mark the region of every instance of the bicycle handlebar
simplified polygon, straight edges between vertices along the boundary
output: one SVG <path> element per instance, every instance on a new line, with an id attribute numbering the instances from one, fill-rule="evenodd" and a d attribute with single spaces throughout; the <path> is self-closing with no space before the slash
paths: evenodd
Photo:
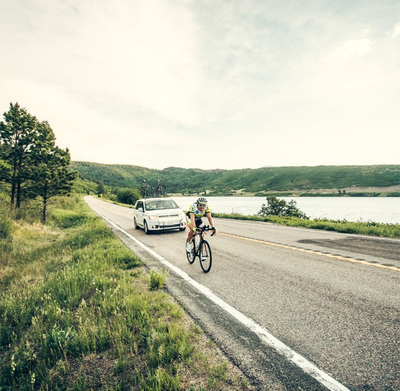
<path id="1" fill-rule="evenodd" d="M 212 232 L 211 236 L 215 235 L 216 231 L 214 227 L 210 227 L 209 225 L 202 225 L 204 226 L 196 227 L 196 231 L 202 232 L 213 231 L 213 234 Z"/>

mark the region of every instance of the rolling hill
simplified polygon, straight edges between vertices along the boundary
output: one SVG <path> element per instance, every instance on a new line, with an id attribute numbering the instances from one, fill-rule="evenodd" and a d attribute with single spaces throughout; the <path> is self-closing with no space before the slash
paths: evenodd
<path id="1" fill-rule="evenodd" d="M 190 169 L 171 167 L 160 170 L 131 165 L 119 165 L 84 162 L 72 162 L 72 168 L 77 171 L 82 179 L 104 184 L 109 187 L 128 188 L 141 188 L 144 180 L 153 186 L 160 181 L 168 193 L 181 194 L 187 194 L 203 192 L 214 195 L 282 193 L 280 192 L 299 193 L 340 193 L 345 193 L 357 188 L 357 191 L 372 192 L 372 188 L 380 188 L 389 195 L 396 195 L 395 191 L 400 192 L 400 165 L 341 166 L 264 167 L 256 169 L 244 169 L 228 170 L 218 169 L 212 170 Z"/>

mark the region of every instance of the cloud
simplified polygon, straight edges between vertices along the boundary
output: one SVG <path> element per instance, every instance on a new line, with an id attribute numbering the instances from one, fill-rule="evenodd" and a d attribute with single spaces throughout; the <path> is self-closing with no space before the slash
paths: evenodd
<path id="1" fill-rule="evenodd" d="M 327 56 L 328 59 L 339 58 L 353 57 L 357 57 L 365 55 L 371 52 L 372 44 L 370 39 L 354 39 L 343 43 L 334 48 Z"/>
<path id="2" fill-rule="evenodd" d="M 14 53 L 18 53 L 8 70 L 16 75 L 22 72 L 41 82 L 57 85 L 67 84 L 69 89 L 88 102 L 92 100 L 94 104 L 115 102 L 123 107 L 131 106 L 138 110 L 161 116 L 168 120 L 188 125 L 196 124 L 200 116 L 196 96 L 200 96 L 201 74 L 197 59 L 196 26 L 192 14 L 182 5 L 175 3 L 173 8 L 166 2 L 154 0 L 144 2 L 119 2 L 111 3 L 101 0 L 95 6 L 90 2 L 75 3 L 51 2 L 47 8 L 48 2 L 32 3 L 25 11 L 16 6 L 16 12 L 22 11 L 23 17 L 30 31 L 29 36 L 21 35 L 22 25 L 9 26 L 18 36 Z"/>
<path id="3" fill-rule="evenodd" d="M 70 147 L 73 159 L 113 163 L 137 164 L 157 168 L 173 165 L 212 167 L 253 167 L 278 164 L 322 164 L 327 160 L 341 164 L 364 159 L 358 150 L 361 140 L 365 140 L 364 151 L 387 150 L 385 139 L 393 139 L 395 126 L 400 120 L 397 105 L 400 82 L 398 38 L 400 31 L 397 16 L 400 5 L 391 0 L 380 6 L 372 0 L 358 3 L 310 1 L 306 5 L 289 1 L 283 6 L 274 1 L 249 0 L 224 2 L 171 0 L 128 1 L 86 0 L 21 0 L 8 3 L 0 15 L 0 42 L 6 54 L 0 63 L 1 106 L 5 112 L 9 103 L 17 101 L 40 119 L 50 121 L 61 147 Z M 381 152 L 381 162 L 398 160 L 398 154 Z M 344 141 L 346 145 L 343 156 L 335 152 Z M 325 139 L 331 140 L 332 152 L 326 151 Z M 378 128 L 381 136 L 378 142 L 372 135 Z"/>
<path id="4" fill-rule="evenodd" d="M 398 36 L 399 34 L 400 36 L 400 23 L 397 23 L 392 32 L 390 35 L 390 38 L 394 38 Z"/>

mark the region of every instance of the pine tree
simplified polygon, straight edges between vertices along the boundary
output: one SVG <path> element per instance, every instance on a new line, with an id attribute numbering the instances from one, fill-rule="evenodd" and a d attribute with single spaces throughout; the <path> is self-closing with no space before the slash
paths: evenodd
<path id="1" fill-rule="evenodd" d="M 76 174 L 69 169 L 70 163 L 70 155 L 68 149 L 64 150 L 55 145 L 55 136 L 53 131 L 47 122 L 43 122 L 37 125 L 39 132 L 39 136 L 36 144 L 32 150 L 32 158 L 33 168 L 32 168 L 27 192 L 31 198 L 41 197 L 43 207 L 42 214 L 42 220 L 46 223 L 47 213 L 47 208 L 49 199 L 58 195 L 65 195 L 70 193 Z"/>
<path id="2" fill-rule="evenodd" d="M 11 104 L 9 111 L 4 114 L 4 122 L 0 122 L 0 180 L 10 184 L 10 199 L 11 207 L 19 208 L 23 197 L 30 198 L 41 197 L 43 205 L 42 220 L 46 222 L 48 200 L 53 196 L 68 194 L 71 190 L 76 174 L 70 171 L 70 155 L 68 149 L 64 150 L 56 146 L 54 132 L 46 121 L 40 122 L 17 103 Z"/>
<path id="3" fill-rule="evenodd" d="M 10 203 L 12 208 L 19 208 L 21 203 L 23 186 L 29 177 L 31 168 L 30 159 L 30 152 L 37 139 L 37 119 L 26 111 L 26 109 L 20 107 L 18 103 L 14 104 L 10 103 L 10 108 L 8 112 L 4 113 L 5 122 L 0 122 L 0 142 L 2 147 L 0 150 L 0 159 L 3 160 L 3 167 L 8 165 L 9 169 L 7 174 L 4 179 L 11 185 Z"/>

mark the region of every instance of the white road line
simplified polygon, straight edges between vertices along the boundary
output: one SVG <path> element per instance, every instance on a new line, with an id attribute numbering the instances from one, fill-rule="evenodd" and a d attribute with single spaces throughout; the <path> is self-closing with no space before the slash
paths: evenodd
<path id="1" fill-rule="evenodd" d="M 274 349 L 288 360 L 296 365 L 331 391 L 349 391 L 349 389 L 318 368 L 304 357 L 296 352 L 269 333 L 267 330 L 240 312 L 218 297 L 209 289 L 191 278 L 188 274 L 172 264 L 154 251 L 149 248 L 137 239 L 111 221 L 103 215 L 92 208 L 97 213 L 105 220 L 116 229 L 120 231 L 127 236 L 146 251 L 160 261 L 164 265 L 173 271 L 183 279 L 194 287 L 210 300 L 219 306 L 252 331 L 265 343 Z"/>

